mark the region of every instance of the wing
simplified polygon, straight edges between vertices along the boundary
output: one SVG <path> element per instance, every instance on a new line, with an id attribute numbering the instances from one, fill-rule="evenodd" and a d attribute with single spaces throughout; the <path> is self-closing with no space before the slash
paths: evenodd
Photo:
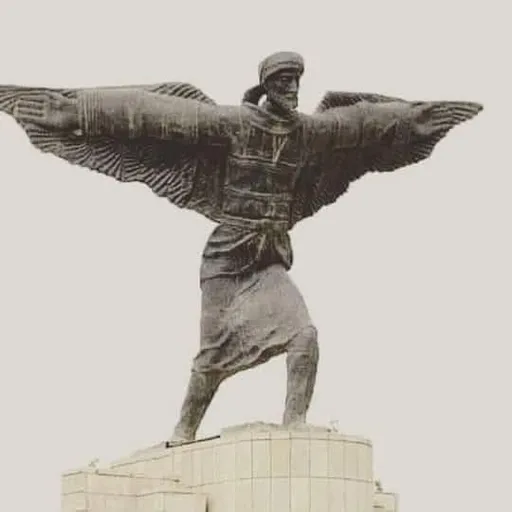
<path id="1" fill-rule="evenodd" d="M 25 124 L 16 119 L 15 109 L 18 99 L 27 94 L 32 95 L 45 90 L 59 93 L 69 98 L 76 98 L 78 93 L 85 89 L 57 89 L 10 86 L 0 86 L 0 110 L 14 117 L 27 134 L 32 144 L 43 152 L 52 154 L 73 164 L 84 167 L 114 178 L 122 182 L 137 182 L 146 185 L 157 195 L 167 199 L 178 207 L 191 209 L 213 219 L 215 178 L 218 174 L 217 170 L 224 164 L 225 148 L 221 146 L 205 145 L 192 147 L 182 143 L 166 140 L 148 139 L 124 139 L 105 137 L 86 138 L 74 133 L 49 131 L 36 125 Z M 108 88 L 106 89 L 141 89 L 154 93 L 200 101 L 208 104 L 215 105 L 214 101 L 193 85 L 179 82 Z"/>
<path id="2" fill-rule="evenodd" d="M 422 123 L 436 123 L 444 127 L 433 134 L 423 136 L 397 133 L 394 123 L 377 144 L 359 145 L 348 147 L 332 147 L 323 153 L 307 161 L 296 185 L 294 203 L 291 216 L 292 225 L 304 218 L 311 216 L 323 207 L 333 203 L 348 190 L 350 184 L 370 172 L 389 172 L 421 161 L 429 157 L 437 143 L 455 126 L 476 116 L 483 108 L 481 104 L 468 102 L 409 102 L 403 99 L 370 93 L 336 92 L 329 92 L 323 98 L 312 117 L 327 113 L 342 117 L 344 110 L 359 104 L 399 104 L 412 109 L 429 106 L 428 118 L 424 120 L 424 114 L 418 114 L 418 126 Z"/>
<path id="3" fill-rule="evenodd" d="M 339 107 L 350 106 L 362 101 L 366 101 L 371 103 L 394 102 L 405 102 L 405 100 L 399 98 L 382 95 L 374 93 L 352 92 L 348 92 L 328 91 L 324 96 L 314 112 L 321 113 L 331 109 Z"/>

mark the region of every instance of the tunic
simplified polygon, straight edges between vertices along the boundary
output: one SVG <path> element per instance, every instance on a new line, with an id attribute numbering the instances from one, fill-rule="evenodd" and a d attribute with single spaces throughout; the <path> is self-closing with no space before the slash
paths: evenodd
<path id="1" fill-rule="evenodd" d="M 293 262 L 293 254 L 288 230 L 294 183 L 300 170 L 299 165 L 304 149 L 301 131 L 292 129 L 286 134 L 274 130 L 274 116 L 257 107 L 247 106 L 249 114 L 249 127 L 235 136 L 227 162 L 219 216 L 220 224 L 210 236 L 204 249 L 200 274 L 202 294 L 201 335 L 200 350 L 193 363 L 193 370 L 201 372 L 218 371 L 225 375 L 251 368 L 285 352 L 290 343 L 299 332 L 313 324 L 302 296 L 287 273 Z"/>

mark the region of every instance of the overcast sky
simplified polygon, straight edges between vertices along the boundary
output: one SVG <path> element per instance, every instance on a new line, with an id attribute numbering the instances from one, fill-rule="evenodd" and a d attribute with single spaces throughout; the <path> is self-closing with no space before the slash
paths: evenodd
<path id="1" fill-rule="evenodd" d="M 258 61 L 271 51 L 289 49 L 301 52 L 307 61 L 300 97 L 300 110 L 311 111 L 326 90 L 372 91 L 412 99 L 453 99 L 481 101 L 487 109 L 474 120 L 452 131 L 426 162 L 391 174 L 361 179 L 342 199 L 292 230 L 295 258 L 292 275 L 305 297 L 321 338 L 321 364 L 309 422 L 322 425 L 337 419 L 342 432 L 370 437 L 374 443 L 375 471 L 387 489 L 400 492 L 403 512 L 504 510 L 509 505 L 511 440 L 510 396 L 511 288 L 510 200 L 509 115 L 509 19 L 498 1 L 468 3 L 457 0 L 361 2 L 271 2 L 248 3 L 222 0 L 210 3 L 65 1 L 2 1 L 0 83 L 72 87 L 181 81 L 192 82 L 221 103 L 238 103 L 244 90 L 256 82 Z M 0 443 L 0 510 L 59 510 L 60 474 L 98 457 L 107 461 L 168 437 L 176 420 L 192 360 L 198 348 L 200 254 L 213 225 L 195 213 L 179 210 L 141 185 L 121 183 L 38 152 L 11 118 L 0 115 L 0 401 L 2 408 Z M 216 434 L 222 427 L 254 420 L 279 422 L 285 393 L 285 359 L 280 358 L 224 383 L 203 424 L 202 434 Z"/>

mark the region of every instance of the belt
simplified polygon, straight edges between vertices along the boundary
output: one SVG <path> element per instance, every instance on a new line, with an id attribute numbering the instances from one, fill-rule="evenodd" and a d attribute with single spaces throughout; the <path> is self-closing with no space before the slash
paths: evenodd
<path id="1" fill-rule="evenodd" d="M 286 233 L 289 229 L 289 221 L 285 220 L 261 219 L 247 219 L 234 217 L 223 215 L 217 219 L 221 224 L 253 230 L 267 232 Z"/>

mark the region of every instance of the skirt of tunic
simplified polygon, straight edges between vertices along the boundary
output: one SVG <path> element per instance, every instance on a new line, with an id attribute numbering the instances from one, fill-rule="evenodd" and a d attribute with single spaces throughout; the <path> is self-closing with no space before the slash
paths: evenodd
<path id="1" fill-rule="evenodd" d="M 202 281 L 201 341 L 199 353 L 194 360 L 193 371 L 202 372 L 219 372 L 226 376 L 251 368 L 285 352 L 289 344 L 298 333 L 312 324 L 308 311 L 302 296 L 290 278 L 286 269 L 282 264 L 272 264 L 263 268 L 255 269 L 248 273 L 234 276 L 220 276 Z"/>

